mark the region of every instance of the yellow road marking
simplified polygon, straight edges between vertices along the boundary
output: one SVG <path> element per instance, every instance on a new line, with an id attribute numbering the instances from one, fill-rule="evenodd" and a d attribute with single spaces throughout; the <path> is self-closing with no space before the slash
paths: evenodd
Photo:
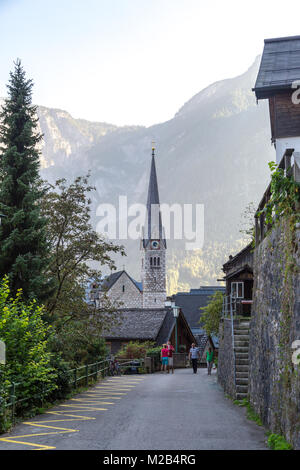
<path id="1" fill-rule="evenodd" d="M 80 430 L 74 430 L 67 428 L 63 428 L 52 426 L 43 425 L 38 423 L 23 422 L 22 424 L 24 424 L 32 426 L 45 428 L 54 429 L 66 432 L 77 432 Z M 42 422 L 46 422 L 48 421 L 44 421 Z M 52 422 L 51 420 L 50 422 Z"/>
<path id="2" fill-rule="evenodd" d="M 112 405 L 115 403 L 113 402 L 108 402 L 101 400 L 93 400 L 85 399 L 87 400 L 81 399 L 83 400 L 75 399 L 71 399 L 74 401 L 79 402 L 83 404 L 89 405 L 98 404 L 108 405 Z"/>
<path id="3" fill-rule="evenodd" d="M 8 439 L 0 438 L 0 442 L 1 441 L 12 443 L 15 443 L 23 445 L 27 445 L 37 447 L 39 447 L 40 448 L 35 450 L 45 450 L 54 449 L 57 447 L 43 445 L 39 444 L 25 442 L 13 440 L 14 439 Z"/>
<path id="4" fill-rule="evenodd" d="M 144 377 L 134 379 L 118 377 L 114 377 L 99 385 L 94 388 L 96 389 L 83 393 L 89 398 L 74 398 L 70 400 L 81 403 L 67 404 L 61 404 L 60 407 L 72 408 L 70 411 L 64 410 L 49 411 L 45 413 L 64 417 L 63 419 L 43 420 L 44 421 L 23 422 L 22 424 L 40 428 L 52 429 L 56 430 L 43 433 L 36 433 L 4 438 L 0 438 L 0 441 L 34 447 L 38 450 L 43 450 L 54 449 L 57 447 L 29 442 L 20 441 L 19 438 L 32 438 L 40 436 L 79 432 L 78 429 L 63 428 L 50 425 L 48 423 L 52 423 L 89 420 L 97 418 L 93 417 L 75 415 L 70 413 L 78 412 L 103 411 L 107 411 L 107 408 L 100 408 L 93 406 L 99 404 L 112 405 L 115 403 L 109 402 L 104 402 L 103 399 L 111 399 L 115 400 L 123 398 L 124 395 L 142 381 Z"/>
<path id="5" fill-rule="evenodd" d="M 87 404 L 84 408 L 84 405 L 63 404 L 58 406 L 65 407 L 70 407 L 75 408 L 75 407 L 79 409 L 94 411 L 105 411 L 108 409 L 104 408 L 100 408 L 88 407 L 88 405 Z"/>

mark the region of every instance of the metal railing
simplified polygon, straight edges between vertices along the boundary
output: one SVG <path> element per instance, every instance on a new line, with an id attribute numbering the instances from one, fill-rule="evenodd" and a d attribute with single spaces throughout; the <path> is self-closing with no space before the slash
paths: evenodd
<path id="1" fill-rule="evenodd" d="M 234 297 L 231 294 L 227 296 L 223 295 L 223 305 L 222 314 L 223 318 L 230 318 L 231 324 L 232 349 L 233 355 L 233 368 L 234 380 L 234 384 L 236 384 L 236 366 L 235 351 L 234 330 L 234 320 L 237 316 L 237 309 L 238 299 Z"/>
<path id="2" fill-rule="evenodd" d="M 3 386 L 5 397 L 0 396 L 0 418 L 1 416 L 1 409 L 4 410 L 10 408 L 11 410 L 11 421 L 13 425 L 15 424 L 17 407 L 23 408 L 25 409 L 27 403 L 29 403 L 34 400 L 40 401 L 41 408 L 43 406 L 46 398 L 50 395 L 53 390 L 46 387 L 42 381 L 41 385 L 41 391 L 33 395 L 23 398 L 18 398 L 18 388 L 24 384 L 21 382 L 13 382 L 8 386 Z M 90 378 L 94 378 L 95 382 L 98 378 L 99 373 L 103 379 L 106 376 L 115 375 L 111 367 L 111 358 L 107 358 L 107 359 L 75 368 L 67 370 L 63 375 L 67 376 L 67 382 L 75 391 L 79 385 L 88 387 Z M 131 369 L 140 367 L 144 367 L 144 359 L 127 359 L 119 365 L 120 373 L 124 373 L 126 369 Z"/>
<path id="3" fill-rule="evenodd" d="M 1 414 L 1 409 L 4 410 L 11 407 L 11 420 L 13 425 L 15 424 L 16 412 L 17 407 L 21 405 L 25 408 L 26 403 L 35 400 L 40 401 L 42 408 L 46 397 L 54 390 L 47 388 L 43 382 L 41 384 L 41 391 L 33 395 L 23 398 L 18 398 L 18 388 L 24 384 L 21 382 L 13 382 L 8 386 L 2 386 L 5 397 L 0 396 L 0 416 Z M 64 373 L 68 378 L 68 383 L 72 388 L 77 389 L 78 385 L 81 383 L 87 387 L 89 383 L 89 378 L 94 377 L 96 381 L 99 373 L 103 378 L 110 373 L 110 359 L 106 359 L 101 361 L 81 366 L 68 370 Z"/>

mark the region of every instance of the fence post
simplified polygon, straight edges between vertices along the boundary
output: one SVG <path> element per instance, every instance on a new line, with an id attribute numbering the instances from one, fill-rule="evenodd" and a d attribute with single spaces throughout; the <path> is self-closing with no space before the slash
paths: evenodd
<path id="1" fill-rule="evenodd" d="M 77 370 L 75 367 L 74 372 L 74 384 L 76 390 L 77 388 Z"/>
<path id="2" fill-rule="evenodd" d="M 86 386 L 88 386 L 88 363 L 86 366 Z"/>
<path id="3" fill-rule="evenodd" d="M 12 382 L 11 389 L 11 395 L 12 413 L 11 417 L 12 421 L 13 426 L 15 423 L 15 384 L 16 383 Z"/>
<path id="4" fill-rule="evenodd" d="M 97 382 L 98 374 L 98 362 L 96 362 L 96 380 Z"/>

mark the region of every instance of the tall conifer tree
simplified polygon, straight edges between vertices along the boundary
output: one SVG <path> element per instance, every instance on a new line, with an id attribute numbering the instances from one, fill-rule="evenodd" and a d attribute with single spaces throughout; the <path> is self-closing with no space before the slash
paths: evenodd
<path id="1" fill-rule="evenodd" d="M 37 147 L 42 138 L 37 129 L 38 120 L 36 112 L 36 107 L 32 105 L 32 80 L 27 79 L 19 58 L 15 63 L 14 71 L 10 73 L 10 79 L 8 85 L 8 97 L 5 101 L 0 116 L 0 211 L 3 215 L 0 228 L 0 277 L 8 273 L 12 293 L 15 294 L 18 289 L 22 287 L 24 297 L 28 299 L 34 297 L 40 300 L 47 298 L 52 289 L 52 280 L 47 278 L 45 274 L 49 258 L 49 249 L 46 237 L 46 220 L 41 216 L 39 206 L 43 194 L 39 172 L 39 152 Z"/>

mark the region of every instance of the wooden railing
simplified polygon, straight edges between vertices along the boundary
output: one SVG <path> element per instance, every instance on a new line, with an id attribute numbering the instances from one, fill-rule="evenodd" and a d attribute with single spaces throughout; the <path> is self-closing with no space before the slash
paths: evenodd
<path id="1" fill-rule="evenodd" d="M 265 237 L 267 233 L 270 229 L 272 224 L 266 222 L 265 218 L 265 214 L 263 210 L 271 199 L 271 182 L 267 188 L 260 202 L 255 215 L 255 242 L 257 247 Z M 294 154 L 294 149 L 287 149 L 284 154 L 278 167 L 284 170 L 286 176 L 292 176 L 295 181 L 300 183 L 300 154 Z"/>

